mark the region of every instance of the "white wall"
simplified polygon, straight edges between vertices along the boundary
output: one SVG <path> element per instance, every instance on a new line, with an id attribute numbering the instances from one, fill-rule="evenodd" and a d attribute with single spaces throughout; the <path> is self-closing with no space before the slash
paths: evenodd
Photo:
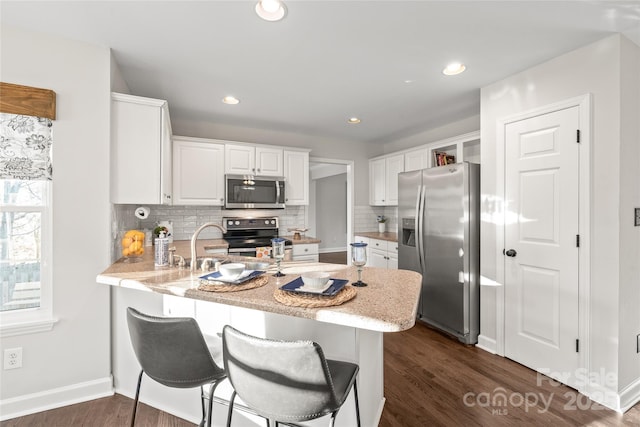
<path id="1" fill-rule="evenodd" d="M 438 141 L 472 132 L 478 131 L 480 127 L 480 113 L 467 118 L 460 120 L 435 128 L 431 129 L 409 136 L 389 142 L 384 145 L 384 153 L 390 153 Z"/>
<path id="2" fill-rule="evenodd" d="M 481 136 L 483 217 L 489 217 L 496 212 L 493 199 L 502 196 L 496 193 L 496 139 L 496 122 L 501 118 L 588 93 L 592 93 L 592 116 L 591 261 L 591 319 L 590 324 L 591 346 L 588 350 L 592 371 L 602 370 L 617 377 L 624 372 L 624 383 L 638 380 L 640 357 L 627 354 L 631 331 L 627 331 L 627 336 L 621 336 L 621 324 L 629 323 L 636 333 L 640 333 L 637 310 L 638 302 L 638 230 L 631 227 L 631 204 L 638 203 L 638 183 L 640 176 L 638 165 L 638 101 L 631 94 L 623 104 L 620 94 L 632 89 L 637 95 L 638 85 L 637 47 L 618 35 L 614 35 L 591 45 L 581 48 L 486 87 L 481 90 Z M 482 222 L 481 274 L 490 279 L 496 279 L 496 262 L 503 248 L 495 239 L 495 224 Z M 496 339 L 495 288 L 483 286 L 481 293 L 481 335 L 489 340 Z M 636 58 L 622 61 L 626 64 L 635 61 L 635 70 L 625 71 L 625 78 L 621 82 L 621 45 L 626 56 Z M 636 299 L 624 304 L 634 304 L 634 310 L 623 310 L 620 300 L 634 294 Z M 619 383 L 609 387 L 617 392 L 623 384 L 621 375 Z M 625 111 L 624 128 L 621 132 L 621 106 Z M 635 257 L 634 264 L 625 258 L 627 253 Z M 626 356 L 618 358 L 618 344 Z M 628 83 L 635 78 L 635 84 Z"/>
<path id="3" fill-rule="evenodd" d="M 347 223 L 346 219 L 347 199 L 347 190 L 346 186 L 347 178 L 346 173 L 335 175 L 315 180 L 316 186 L 316 237 L 322 240 L 319 246 L 321 252 L 327 249 L 339 251 L 346 250 L 347 244 Z"/>
<path id="4" fill-rule="evenodd" d="M 23 347 L 23 368 L 0 372 L 0 399 L 4 419 L 18 406 L 68 404 L 69 390 L 77 386 L 86 399 L 95 398 L 87 391 L 98 383 L 102 392 L 111 392 L 109 288 L 95 282 L 96 275 L 109 265 L 109 175 L 110 55 L 109 49 L 61 39 L 53 36 L 24 31 L 1 25 L 1 79 L 6 82 L 50 89 L 57 93 L 57 117 L 53 126 L 53 313 L 59 320 L 52 331 L 4 338 L 2 348 Z M 33 393 L 43 393 L 39 400 L 22 399 Z"/>
<path id="5" fill-rule="evenodd" d="M 620 243 L 620 265 L 619 269 L 620 283 L 619 300 L 620 304 L 619 317 L 620 331 L 619 376 L 619 389 L 623 390 L 640 377 L 640 356 L 637 352 L 636 337 L 640 332 L 640 227 L 633 227 L 633 209 L 640 206 L 640 182 L 638 169 L 640 165 L 640 48 L 623 37 L 621 43 L 621 115 L 620 184 L 621 182 L 619 219 Z"/>

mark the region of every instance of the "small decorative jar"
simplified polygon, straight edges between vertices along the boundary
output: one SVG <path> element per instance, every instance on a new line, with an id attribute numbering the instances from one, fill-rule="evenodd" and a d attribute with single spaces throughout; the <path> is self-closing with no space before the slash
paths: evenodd
<path id="1" fill-rule="evenodd" d="M 138 230 L 128 230 L 121 240 L 121 251 L 123 257 L 125 258 L 125 262 L 136 262 L 141 260 L 144 253 L 145 233 Z"/>

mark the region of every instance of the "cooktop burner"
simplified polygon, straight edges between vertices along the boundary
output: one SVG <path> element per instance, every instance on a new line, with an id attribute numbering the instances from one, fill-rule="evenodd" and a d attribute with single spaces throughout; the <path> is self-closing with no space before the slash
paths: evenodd
<path id="1" fill-rule="evenodd" d="M 272 246 L 271 239 L 279 236 L 279 222 L 277 217 L 255 218 L 234 218 L 224 217 L 223 222 L 228 231 L 222 235 L 229 245 L 229 249 L 267 247 Z M 293 243 L 288 239 L 284 246 L 289 246 Z"/>

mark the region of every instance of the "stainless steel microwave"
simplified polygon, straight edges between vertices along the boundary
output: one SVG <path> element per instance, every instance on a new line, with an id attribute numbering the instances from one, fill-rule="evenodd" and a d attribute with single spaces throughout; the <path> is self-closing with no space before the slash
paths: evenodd
<path id="1" fill-rule="evenodd" d="M 225 186 L 226 199 L 225 208 L 230 209 L 285 209 L 285 182 L 284 177 L 258 176 L 241 175 L 225 175 Z"/>

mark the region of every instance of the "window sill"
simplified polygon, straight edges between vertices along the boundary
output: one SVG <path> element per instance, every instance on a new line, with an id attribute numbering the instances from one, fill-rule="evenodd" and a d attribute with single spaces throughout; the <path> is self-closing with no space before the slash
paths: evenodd
<path id="1" fill-rule="evenodd" d="M 42 318 L 44 319 L 31 320 L 6 324 L 0 325 L 0 338 L 4 338 L 13 336 L 24 335 L 35 333 L 51 331 L 59 319 L 53 318 Z"/>

